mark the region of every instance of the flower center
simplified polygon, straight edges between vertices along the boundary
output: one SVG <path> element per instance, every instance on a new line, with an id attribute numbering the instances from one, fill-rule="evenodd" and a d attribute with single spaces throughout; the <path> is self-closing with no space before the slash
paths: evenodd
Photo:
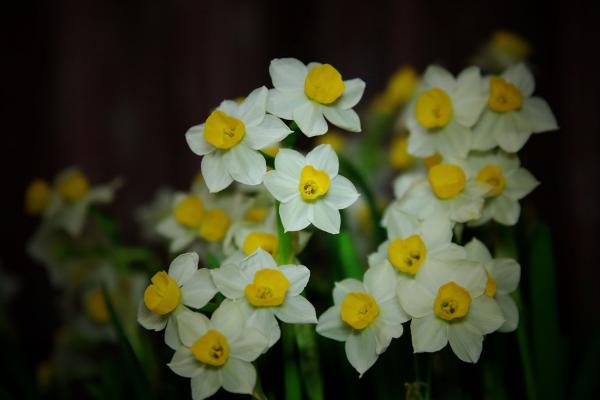
<path id="1" fill-rule="evenodd" d="M 85 299 L 84 305 L 86 313 L 90 319 L 94 322 L 99 324 L 103 324 L 109 321 L 110 317 L 108 309 L 103 293 L 101 289 L 95 289 L 89 293 Z"/>
<path id="2" fill-rule="evenodd" d="M 487 281 L 485 290 L 484 294 L 488 296 L 493 298 L 496 294 L 496 281 L 494 277 L 490 274 L 488 273 L 487 277 Z"/>
<path id="3" fill-rule="evenodd" d="M 324 64 L 312 67 L 306 76 L 304 88 L 305 88 L 305 93 L 308 98 L 322 104 L 330 104 L 337 100 L 343 93 L 345 89 L 345 85 L 339 72 L 334 67 L 329 64 Z"/>
<path id="4" fill-rule="evenodd" d="M 243 243 L 243 251 L 246 255 L 250 255 L 254 253 L 258 248 L 260 248 L 268 252 L 275 257 L 278 251 L 278 241 L 277 237 L 273 234 L 265 232 L 252 232 L 247 235 Z"/>
<path id="5" fill-rule="evenodd" d="M 413 156 L 409 154 L 408 149 L 408 137 L 404 135 L 395 138 L 392 142 L 390 150 L 390 159 L 392 166 L 398 169 L 405 169 L 413 165 L 415 160 Z"/>
<path id="6" fill-rule="evenodd" d="M 40 179 L 37 179 L 31 182 L 26 191 L 25 198 L 25 212 L 29 215 L 40 215 L 44 210 L 50 201 L 51 191 L 49 184 L 45 181 Z"/>
<path id="7" fill-rule="evenodd" d="M 249 222 L 258 223 L 262 222 L 267 215 L 268 213 L 268 209 L 264 207 L 254 207 L 250 209 L 249 209 L 245 215 L 245 220 Z"/>
<path id="8" fill-rule="evenodd" d="M 227 362 L 229 355 L 228 341 L 224 335 L 218 331 L 211 329 L 209 329 L 206 333 L 195 341 L 190 349 L 196 360 L 208 365 L 216 367 L 221 366 Z"/>
<path id="9" fill-rule="evenodd" d="M 222 209 L 213 209 L 204 214 L 204 218 L 200 226 L 199 233 L 200 237 L 210 242 L 214 242 L 221 241 L 225 236 L 231 224 L 231 219 Z"/>
<path id="10" fill-rule="evenodd" d="M 447 199 L 452 198 L 459 194 L 464 188 L 466 184 L 466 177 L 464 172 L 460 166 L 453 164 L 438 164 L 429 169 L 428 180 L 436 196 L 441 199 Z"/>
<path id="11" fill-rule="evenodd" d="M 79 200 L 88 192 L 89 188 L 89 183 L 86 177 L 82 173 L 78 171 L 74 171 L 67 176 L 58 183 L 58 193 L 62 199 L 68 202 L 75 202 Z"/>
<path id="12" fill-rule="evenodd" d="M 490 79 L 490 92 L 488 102 L 490 109 L 497 112 L 507 112 L 517 110 L 521 108 L 523 100 L 523 97 L 519 89 L 514 85 L 499 77 L 494 77 Z"/>
<path id="13" fill-rule="evenodd" d="M 191 228 L 197 228 L 201 225 L 204 215 L 204 207 L 201 199 L 194 195 L 189 195 L 179 202 L 175 207 L 174 214 L 176 221 L 185 226 Z"/>
<path id="14" fill-rule="evenodd" d="M 432 168 L 432 167 L 441 163 L 442 161 L 442 156 L 438 153 L 437 152 L 432 155 L 423 158 L 423 161 L 427 169 L 428 170 Z"/>
<path id="15" fill-rule="evenodd" d="M 365 292 L 351 292 L 347 294 L 342 303 L 341 310 L 341 319 L 353 328 L 356 329 L 363 329 L 367 327 L 376 319 L 379 314 L 379 307 L 374 297 Z"/>
<path id="16" fill-rule="evenodd" d="M 463 317 L 468 313 L 471 302 L 471 297 L 468 291 L 464 288 L 453 282 L 449 282 L 440 287 L 434 303 L 434 311 L 437 316 L 448 321 Z"/>
<path id="17" fill-rule="evenodd" d="M 412 235 L 405 239 L 398 238 L 392 241 L 388 247 L 388 259 L 393 266 L 400 271 L 411 275 L 415 275 L 425 260 L 427 252 L 425 245 L 419 235 Z"/>
<path id="18" fill-rule="evenodd" d="M 256 272 L 254 276 L 253 283 L 246 285 L 244 292 L 249 303 L 257 307 L 268 307 L 281 305 L 285 300 L 286 294 L 290 284 L 288 280 L 281 271 L 274 269 L 263 269 Z"/>
<path id="19" fill-rule="evenodd" d="M 485 165 L 479 172 L 476 178 L 476 181 L 484 183 L 491 186 L 492 190 L 486 195 L 489 197 L 496 197 L 500 195 L 503 191 L 505 187 L 505 179 L 502 174 L 502 170 L 500 166 L 496 165 Z"/>
<path id="20" fill-rule="evenodd" d="M 299 186 L 299 191 L 303 199 L 311 201 L 323 196 L 328 192 L 330 184 L 330 179 L 328 175 L 325 171 L 315 169 L 313 166 L 308 165 L 302 168 Z"/>
<path id="21" fill-rule="evenodd" d="M 204 137 L 207 142 L 219 149 L 227 150 L 231 148 L 240 142 L 243 138 L 245 134 L 245 126 L 242 121 L 223 112 L 215 109 L 206 120 L 204 131 Z"/>
<path id="22" fill-rule="evenodd" d="M 417 100 L 415 112 L 417 120 L 423 127 L 430 129 L 443 127 L 447 125 L 452 115 L 452 106 L 451 99 L 445 91 L 437 88 L 432 88 L 422 93 Z"/>
<path id="23" fill-rule="evenodd" d="M 160 315 L 164 315 L 169 313 L 175 309 L 179 304 L 181 299 L 181 291 L 176 281 L 172 278 L 164 271 L 158 271 L 151 279 L 152 284 L 147 287 L 144 293 L 144 302 L 147 308 L 154 313 Z"/>

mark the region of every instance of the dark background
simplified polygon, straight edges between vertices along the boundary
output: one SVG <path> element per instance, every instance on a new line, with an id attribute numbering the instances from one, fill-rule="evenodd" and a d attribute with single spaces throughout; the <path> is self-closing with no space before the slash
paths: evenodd
<path id="1" fill-rule="evenodd" d="M 521 154 L 524 163 L 543 184 L 528 199 L 537 207 L 540 218 L 548 223 L 555 243 L 561 332 L 566 346 L 583 352 L 599 330 L 598 242 L 600 226 L 598 150 L 600 142 L 598 12 L 585 2 L 568 0 L 539 3 L 510 0 L 488 3 L 481 1 L 380 1 L 326 0 L 288 3 L 280 1 L 34 1 L 4 13 L 3 89 L 2 190 L 3 212 L 2 267 L 19 275 L 24 293 L 17 298 L 16 311 L 29 315 L 16 321 L 26 330 L 48 322 L 42 317 L 47 310 L 37 302 L 49 290 L 45 272 L 26 258 L 23 245 L 37 224 L 22 215 L 24 188 L 33 177 L 52 178 L 56 172 L 69 165 L 79 165 L 95 182 L 106 181 L 119 174 L 127 180 L 113 209 L 132 238 L 136 231 L 131 210 L 149 200 L 157 187 L 167 184 L 184 188 L 199 167 L 201 159 L 190 152 L 183 137 L 187 128 L 204 120 L 208 109 L 224 99 L 240 96 L 261 85 L 271 86 L 267 67 L 271 58 L 293 56 L 305 62 L 316 60 L 335 64 L 345 77 L 362 77 L 368 84 L 363 104 L 384 86 L 388 77 L 399 65 L 411 64 L 421 71 L 429 64 L 439 62 L 455 73 L 467 65 L 470 56 L 498 29 L 514 30 L 532 43 L 538 94 L 548 100 L 558 119 L 561 131 L 534 136 Z M 570 363 L 578 363 L 576 350 Z"/>

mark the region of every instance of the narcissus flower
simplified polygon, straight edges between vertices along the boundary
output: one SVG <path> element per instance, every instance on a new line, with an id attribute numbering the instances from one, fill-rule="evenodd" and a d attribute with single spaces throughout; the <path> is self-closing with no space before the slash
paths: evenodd
<path id="1" fill-rule="evenodd" d="M 504 324 L 504 317 L 496 301 L 485 294 L 487 280 L 487 273 L 481 264 L 465 260 L 451 265 L 440 264 L 433 268 L 424 269 L 419 279 L 399 281 L 398 293 L 402 307 L 412 317 L 411 326 L 411 335 L 414 352 L 435 352 L 441 350 L 449 342 L 454 353 L 463 361 L 474 363 L 478 361 L 482 350 L 483 336 L 496 330 Z"/>
<path id="2" fill-rule="evenodd" d="M 259 248 L 255 253 L 239 262 L 223 264 L 219 269 L 212 270 L 212 277 L 218 289 L 226 298 L 242 302 L 244 311 L 248 319 L 248 324 L 254 326 L 269 336 L 269 345 L 273 344 L 280 338 L 280 330 L 275 317 L 286 323 L 317 323 L 315 310 L 311 303 L 300 295 L 308 282 L 311 273 L 304 265 L 286 265 L 278 267 L 276 262 L 270 254 Z"/>
<path id="3" fill-rule="evenodd" d="M 225 300 L 212 315 L 210 320 L 201 314 L 186 310 L 178 314 L 177 321 L 181 343 L 168 366 L 175 374 L 191 379 L 192 399 L 197 400 L 204 399 L 213 395 L 221 387 L 232 393 L 252 394 L 256 381 L 256 371 L 252 363 L 267 348 L 267 338 L 257 330 L 246 325 L 244 317 L 236 303 Z"/>
<path id="4" fill-rule="evenodd" d="M 520 162 L 517 156 L 498 151 L 494 153 L 471 153 L 466 161 L 466 167 L 475 178 L 475 182 L 491 187 L 486 196 L 481 218 L 470 223 L 472 225 L 480 225 L 492 219 L 504 225 L 513 225 L 517 223 L 521 209 L 519 201 L 537 187 L 539 183 L 530 172 L 520 166 Z"/>
<path id="5" fill-rule="evenodd" d="M 559 129 L 556 120 L 547 102 L 539 97 L 532 97 L 535 85 L 534 77 L 524 64 L 517 64 L 507 69 L 502 75 L 489 78 L 486 93 L 488 97 L 487 106 L 480 119 L 473 129 L 473 150 L 489 150 L 497 146 L 508 152 L 514 153 L 520 150 L 527 141 L 532 133 L 539 133 Z"/>
<path id="6" fill-rule="evenodd" d="M 186 139 L 189 147 L 195 154 L 203 156 L 201 170 L 206 184 L 211 192 L 217 192 L 226 188 L 234 181 L 249 185 L 257 185 L 262 183 L 266 170 L 266 163 L 264 157 L 259 150 L 275 145 L 292 132 L 281 120 L 273 115 L 266 114 L 266 109 L 268 90 L 264 87 L 260 87 L 249 94 L 240 104 L 227 100 L 222 102 L 217 109 L 213 111 L 204 123 L 190 128 L 186 134 Z"/>
<path id="7" fill-rule="evenodd" d="M 280 150 L 275 160 L 275 170 L 267 173 L 264 184 L 271 194 L 280 202 L 279 212 L 285 231 L 296 231 L 304 229 L 311 223 L 318 228 L 329 233 L 338 234 L 340 226 L 340 215 L 339 210 L 349 207 L 360 197 L 353 184 L 346 178 L 338 174 L 339 164 L 337 156 L 330 145 L 319 145 L 310 152 L 305 157 L 293 150 L 285 149 Z"/>
<path id="8" fill-rule="evenodd" d="M 25 197 L 25 213 L 33 216 L 42 214 L 50 202 L 51 198 L 52 190 L 49 184 L 44 180 L 40 179 L 36 179 L 27 186 Z"/>
<path id="9" fill-rule="evenodd" d="M 144 328 L 156 331 L 165 330 L 165 344 L 174 349 L 179 347 L 179 338 L 177 332 L 177 314 L 187 306 L 193 308 L 200 308 L 206 305 L 214 296 L 217 292 L 209 270 L 204 268 L 198 269 L 199 254 L 193 253 L 185 253 L 176 257 L 171 263 L 167 272 L 159 271 L 151 279 L 151 283 L 146 289 L 142 300 L 139 305 L 137 320 Z"/>
<path id="10" fill-rule="evenodd" d="M 354 279 L 347 279 L 336 283 L 333 291 L 334 305 L 320 316 L 316 330 L 321 335 L 335 340 L 345 342 L 345 349 L 348 360 L 361 376 L 375 363 L 379 355 L 385 351 L 393 338 L 399 338 L 403 332 L 402 323 L 410 319 L 402 309 L 395 294 L 396 282 L 393 270 L 385 268 L 371 268 L 364 274 L 364 283 Z"/>
<path id="11" fill-rule="evenodd" d="M 360 132 L 361 128 L 359 116 L 352 108 L 361 100 L 366 84 L 360 79 L 343 80 L 339 71 L 329 64 L 311 63 L 307 66 L 295 58 L 272 59 L 269 69 L 274 88 L 270 90 L 267 108 L 269 112 L 283 119 L 294 120 L 302 132 L 309 137 L 321 135 L 328 131 L 328 126 L 325 118 L 331 123 L 343 129 L 354 132 Z"/>
<path id="12" fill-rule="evenodd" d="M 505 322 L 497 331 L 504 332 L 509 332 L 513 331 L 517 328 L 519 320 L 519 312 L 516 304 L 510 295 L 513 292 L 517 289 L 520 279 L 521 270 L 520 266 L 515 260 L 507 258 L 500 258 L 494 259 L 484 244 L 478 240 L 474 238 L 465 247 L 467 255 L 467 259 L 482 263 L 488 274 L 485 295 L 496 300 L 503 314 Z"/>
<path id="13" fill-rule="evenodd" d="M 446 70 L 438 66 L 430 66 L 425 73 L 420 90 L 409 110 L 406 122 L 409 132 L 408 151 L 413 155 L 421 157 L 430 156 L 437 152 L 446 157 L 450 156 L 465 157 L 471 148 L 472 134 L 470 129 L 477 121 L 485 105 L 486 97 L 479 69 L 475 67 L 466 68 L 456 79 Z"/>

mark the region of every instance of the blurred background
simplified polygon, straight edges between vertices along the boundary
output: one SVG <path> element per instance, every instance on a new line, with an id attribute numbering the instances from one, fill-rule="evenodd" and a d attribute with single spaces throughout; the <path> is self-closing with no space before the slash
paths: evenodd
<path id="1" fill-rule="evenodd" d="M 431 63 L 438 63 L 456 73 L 469 64 L 470 58 L 498 29 L 510 29 L 528 40 L 532 48 L 531 62 L 536 76 L 536 93 L 548 100 L 562 129 L 532 138 L 521 154 L 524 164 L 543 184 L 528 198 L 539 214 L 538 218 L 548 224 L 554 244 L 561 346 L 570 349 L 569 358 L 561 361 L 575 369 L 584 363 L 587 352 L 598 348 L 600 314 L 598 258 L 598 241 L 600 237 L 600 170 L 598 166 L 600 143 L 600 59 L 597 55 L 598 14 L 590 2 L 567 0 L 537 3 L 512 0 L 490 3 L 479 1 L 325 0 L 297 2 L 267 1 L 99 1 L 66 0 L 24 2 L 4 16 L 3 88 L 3 173 L 2 210 L 8 211 L 3 220 L 0 267 L 20 281 L 21 291 L 10 302 L 10 315 L 28 350 L 23 362 L 32 366 L 47 356 L 56 311 L 45 300 L 52 294 L 45 271 L 26 256 L 24 246 L 37 223 L 23 215 L 23 193 L 32 177 L 50 179 L 65 166 L 78 165 L 95 183 L 121 176 L 127 181 L 112 207 L 130 241 L 138 240 L 132 210 L 149 199 L 159 186 L 185 187 L 200 167 L 200 158 L 190 152 L 183 137 L 186 129 L 205 120 L 208 111 L 223 99 L 243 96 L 259 85 L 270 85 L 268 62 L 274 57 L 295 57 L 305 62 L 316 60 L 333 64 L 347 77 L 360 77 L 368 83 L 363 108 L 372 96 L 383 89 L 389 76 L 401 65 L 411 65 L 421 72 Z"/>

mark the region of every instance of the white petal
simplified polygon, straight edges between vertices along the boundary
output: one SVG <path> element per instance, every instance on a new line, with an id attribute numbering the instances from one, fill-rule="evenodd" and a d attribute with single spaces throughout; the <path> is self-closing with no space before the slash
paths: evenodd
<path id="1" fill-rule="evenodd" d="M 188 252 L 190 253 L 185 253 L 178 256 L 172 261 L 169 267 L 168 274 L 170 276 L 178 283 L 180 287 L 186 283 L 190 279 L 194 273 L 198 268 L 198 264 L 199 258 L 197 253 L 193 252 Z"/>
<path id="2" fill-rule="evenodd" d="M 191 278 L 187 281 L 182 289 L 182 303 L 193 308 L 202 308 L 214 297 L 217 292 L 216 287 L 212 279 L 210 270 L 204 268 L 195 271 Z"/>
<path id="3" fill-rule="evenodd" d="M 502 119 L 500 115 L 488 109 L 485 109 L 480 119 L 474 126 L 472 129 L 473 134 L 472 137 L 472 148 L 475 150 L 486 151 L 496 147 L 496 139 L 494 133 L 497 130 L 502 130 Z"/>
<path id="4" fill-rule="evenodd" d="M 474 237 L 471 241 L 464 246 L 465 252 L 466 250 L 467 259 L 480 262 L 485 263 L 491 260 L 492 256 L 487 248 L 482 242 L 475 238 Z"/>
<path id="5" fill-rule="evenodd" d="M 357 113 L 352 109 L 344 109 L 338 108 L 334 106 L 321 106 L 322 112 L 326 119 L 334 125 L 338 127 L 346 130 L 352 132 L 361 132 L 361 126 L 360 119 Z"/>
<path id="6" fill-rule="evenodd" d="M 311 165 L 316 169 L 325 171 L 329 177 L 331 179 L 338 175 L 339 167 L 339 161 L 337 155 L 330 144 L 321 144 L 309 152 L 306 156 L 306 164 Z"/>
<path id="7" fill-rule="evenodd" d="M 362 282 L 352 278 L 348 278 L 343 280 L 339 282 L 335 282 L 333 292 L 334 304 L 341 304 L 345 298 L 348 293 L 353 292 L 363 292 L 367 291 Z"/>
<path id="8" fill-rule="evenodd" d="M 238 114 L 238 118 L 243 121 L 247 128 L 260 124 L 265 116 L 267 100 L 268 90 L 267 88 L 263 86 L 252 91 L 239 106 Z"/>
<path id="9" fill-rule="evenodd" d="M 246 302 L 244 303 L 248 313 L 247 325 L 257 329 L 267 338 L 268 346 L 269 347 L 273 346 L 279 339 L 281 335 L 280 327 L 271 308 L 255 308 Z"/>
<path id="10" fill-rule="evenodd" d="M 410 315 L 414 318 L 421 318 L 433 313 L 433 309 L 435 297 L 432 293 L 428 291 L 424 285 L 413 279 L 409 280 L 403 280 L 398 282 L 397 292 L 402 308 Z"/>
<path id="11" fill-rule="evenodd" d="M 293 119 L 298 125 L 302 132 L 309 137 L 319 136 L 327 132 L 328 127 L 320 107 L 311 101 L 307 101 L 299 107 L 293 110 Z"/>
<path id="12" fill-rule="evenodd" d="M 437 149 L 440 154 L 445 157 L 458 157 L 462 158 L 466 157 L 471 147 L 472 138 L 472 134 L 471 130 L 451 120 L 450 124 L 441 131 L 435 134 L 437 135 Z"/>
<path id="13" fill-rule="evenodd" d="M 269 71 L 272 81 L 274 87 L 278 89 L 299 89 L 303 91 L 305 78 L 308 72 L 306 66 L 298 60 L 294 58 L 282 58 L 278 59 L 273 59 L 270 64 Z"/>
<path id="14" fill-rule="evenodd" d="M 392 338 L 399 338 L 403 332 L 403 328 L 402 324 L 394 325 L 389 325 L 384 323 L 379 319 L 373 324 L 372 328 L 375 334 L 376 340 L 376 354 L 382 354 L 386 350 L 390 343 Z"/>
<path id="15" fill-rule="evenodd" d="M 257 185 L 263 182 L 264 177 L 266 173 L 266 162 L 261 153 L 248 147 L 242 142 L 229 150 L 223 156 L 225 165 L 230 176 L 236 181 L 248 185 Z"/>
<path id="16" fill-rule="evenodd" d="M 238 336 L 237 340 L 229 342 L 230 350 L 230 354 L 234 357 L 248 362 L 252 362 L 262 354 L 268 348 L 269 342 L 267 337 L 258 330 L 252 327 L 246 326 L 242 335 Z"/>
<path id="17" fill-rule="evenodd" d="M 164 338 L 165 344 L 174 350 L 181 347 L 182 343 L 180 339 L 178 325 L 177 317 L 178 313 L 174 312 L 169 316 L 165 330 L 165 334 Z"/>
<path id="18" fill-rule="evenodd" d="M 515 200 L 520 200 L 536 188 L 540 183 L 529 171 L 523 168 L 518 169 L 513 171 L 506 175 L 506 186 L 503 193 Z"/>
<path id="19" fill-rule="evenodd" d="M 409 135 L 408 140 L 408 152 L 412 155 L 420 157 L 426 157 L 432 155 L 436 152 L 436 147 L 434 137 L 431 136 L 436 134 L 434 133 L 430 133 L 411 118 L 408 122 Z"/>
<path id="20" fill-rule="evenodd" d="M 508 81 L 516 86 L 524 97 L 527 98 L 531 96 L 533 92 L 535 87 L 535 83 L 534 78 L 532 74 L 529 70 L 523 63 L 519 63 L 508 68 L 501 76 Z"/>
<path id="21" fill-rule="evenodd" d="M 296 182 L 299 182 L 301 173 L 301 171 L 306 164 L 305 157 L 297 151 L 289 149 L 280 149 L 275 159 L 275 167 L 276 171 L 288 177 Z"/>
<path id="22" fill-rule="evenodd" d="M 309 208 L 307 203 L 305 202 L 298 196 L 290 200 L 289 202 L 280 204 L 279 208 L 279 212 L 285 231 L 298 231 L 306 228 L 310 224 L 309 217 L 310 208 Z"/>
<path id="23" fill-rule="evenodd" d="M 239 118 L 239 111 L 240 105 L 236 102 L 232 100 L 225 100 L 221 102 L 217 108 L 217 110 L 221 111 L 227 114 L 236 118 Z"/>
<path id="24" fill-rule="evenodd" d="M 453 76 L 448 71 L 441 67 L 437 65 L 432 65 L 427 68 L 424 74 L 423 79 L 424 83 L 429 87 L 437 87 L 442 89 L 448 92 L 452 91 L 455 85 L 455 80 Z"/>
<path id="25" fill-rule="evenodd" d="M 206 333 L 209 328 L 209 321 L 207 317 L 202 314 L 194 312 L 190 310 L 183 310 L 177 314 L 176 318 L 177 330 L 182 343 L 187 347 L 191 347 L 196 340 Z M 174 318 L 171 318 L 172 321 Z"/>
<path id="26" fill-rule="evenodd" d="M 215 151 L 204 156 L 201 163 L 201 171 L 206 184 L 210 191 L 214 193 L 222 190 L 229 186 L 233 180 L 227 169 L 227 167 L 223 160 L 223 155 L 220 151 Z"/>
<path id="27" fill-rule="evenodd" d="M 255 274 L 258 270 L 265 269 L 277 269 L 277 264 L 272 255 L 261 248 L 258 248 L 253 254 L 249 256 L 240 263 L 240 267 L 244 275 L 249 279 L 253 279 Z"/>
<path id="28" fill-rule="evenodd" d="M 464 321 L 459 322 L 461 323 L 448 324 L 448 340 L 453 351 L 462 361 L 473 363 L 477 362 L 481 354 L 483 338 L 482 333 L 475 327 Z"/>
<path id="29" fill-rule="evenodd" d="M 516 290 L 519 282 L 520 281 L 521 269 L 520 265 L 515 260 L 506 258 L 495 259 L 491 265 L 491 275 L 495 278 L 497 290 L 505 294 L 511 293 Z"/>
<path id="30" fill-rule="evenodd" d="M 547 102 L 539 97 L 534 97 L 524 100 L 523 108 L 522 110 L 524 117 L 528 119 L 532 127 L 534 133 L 539 133 L 558 129 L 557 122 Z"/>
<path id="31" fill-rule="evenodd" d="M 465 260 L 454 266 L 448 266 L 447 269 L 453 274 L 452 278 L 446 281 L 453 281 L 469 291 L 473 298 L 478 297 L 484 293 L 487 282 L 487 272 L 481 263 L 480 263 Z M 438 269 L 437 273 L 442 275 L 442 272 Z"/>
<path id="32" fill-rule="evenodd" d="M 494 133 L 495 138 L 500 148 L 505 151 L 511 153 L 515 153 L 521 149 L 530 137 L 532 131 L 518 129 L 517 124 L 517 120 L 511 113 L 507 113 L 499 120 L 502 124 L 497 127 Z"/>
<path id="33" fill-rule="evenodd" d="M 310 270 L 306 267 L 302 265 L 285 265 L 278 268 L 285 276 L 288 280 L 290 284 L 287 293 L 288 296 L 296 296 L 300 294 L 304 289 L 309 281 L 310 275 Z"/>
<path id="34" fill-rule="evenodd" d="M 317 200 L 314 204 L 310 204 L 308 208 L 312 209 L 312 213 L 309 212 L 308 219 L 315 227 L 331 234 L 338 234 L 340 229 L 341 219 L 340 214 L 338 210 L 328 205 L 326 202 Z"/>
<path id="35" fill-rule="evenodd" d="M 222 368 L 223 388 L 228 391 L 233 393 L 252 394 L 256 380 L 256 371 L 253 365 L 248 362 L 236 359 L 232 357 L 227 362 Z"/>
<path id="36" fill-rule="evenodd" d="M 216 148 L 204 140 L 204 124 L 191 127 L 185 134 L 187 144 L 192 151 L 196 154 L 201 156 L 205 155 L 209 153 Z"/>
<path id="37" fill-rule="evenodd" d="M 452 229 L 452 223 L 446 218 L 434 215 L 428 218 L 423 221 L 420 229 L 421 231 L 421 236 L 427 247 L 428 252 L 441 247 L 445 247 L 450 243 L 453 234 Z"/>
<path id="38" fill-rule="evenodd" d="M 466 317 L 466 320 L 484 334 L 488 334 L 497 330 L 505 321 L 501 310 L 496 301 L 492 298 L 486 295 L 483 295 L 473 299 Z"/>
<path id="39" fill-rule="evenodd" d="M 346 354 L 349 362 L 359 373 L 360 378 L 376 361 L 378 357 L 376 350 L 376 339 L 373 329 L 366 328 L 361 331 L 355 332 L 349 336 L 346 342 L 345 347 Z"/>
<path id="40" fill-rule="evenodd" d="M 285 301 L 281 306 L 273 308 L 274 313 L 277 318 L 286 323 L 317 323 L 316 312 L 313 305 L 305 298 L 301 296 L 287 296 Z"/>
<path id="41" fill-rule="evenodd" d="M 196 375 L 191 378 L 191 384 L 192 400 L 202 400 L 215 394 L 222 385 L 223 381 L 222 374 L 219 369 L 215 369 L 205 368 L 202 374 Z"/>
<path id="42" fill-rule="evenodd" d="M 268 171 L 264 179 L 264 184 L 267 189 L 275 199 L 282 203 L 286 203 L 290 201 L 295 197 L 299 196 L 298 181 L 293 179 L 278 171 Z"/>
<path id="43" fill-rule="evenodd" d="M 174 373 L 178 375 L 183 377 L 190 378 L 198 373 L 203 367 L 195 358 L 194 356 L 188 348 L 182 346 L 176 350 L 171 360 L 167 365 Z"/>
<path id="44" fill-rule="evenodd" d="M 411 334 L 413 350 L 415 353 L 422 352 L 435 352 L 440 350 L 445 347 L 448 341 L 447 332 L 447 323 L 436 317 L 433 313 L 422 318 L 413 318 L 411 322 Z"/>
<path id="45" fill-rule="evenodd" d="M 226 336 L 228 341 L 237 341 L 243 334 L 244 325 L 247 315 L 243 306 L 244 301 L 236 301 L 225 299 L 213 313 L 210 320 L 211 326 Z"/>
<path id="46" fill-rule="evenodd" d="M 166 326 L 168 319 L 168 315 L 159 315 L 154 313 L 147 309 L 145 305 L 143 299 L 139 304 L 138 308 L 137 321 L 141 325 L 146 329 L 157 331 L 163 330 Z"/>
<path id="47" fill-rule="evenodd" d="M 245 278 L 240 268 L 234 264 L 223 264 L 220 268 L 211 270 L 211 272 L 214 283 L 219 291 L 226 297 L 232 299 L 237 299 L 244 296 L 244 289 L 247 283 Z"/>
<path id="48" fill-rule="evenodd" d="M 298 90 L 284 90 L 272 89 L 269 91 L 269 95 L 267 103 L 267 108 L 268 112 L 281 118 L 289 120 L 293 120 L 293 112 L 304 104 L 311 101 L 306 98 L 303 88 Z"/>
<path id="49" fill-rule="evenodd" d="M 396 297 L 397 280 L 397 276 L 393 269 L 385 266 L 378 266 L 380 267 L 370 268 L 365 272 L 363 279 L 365 286 L 368 290 L 376 299 L 378 303 L 382 303 L 388 300 Z"/>
<path id="50" fill-rule="evenodd" d="M 501 224 L 511 226 L 516 224 L 519 218 L 520 214 L 520 205 L 518 201 L 510 198 L 506 196 L 501 196 L 491 201 L 489 207 L 494 219 Z"/>
<path id="51" fill-rule="evenodd" d="M 317 327 L 316 328 L 317 333 L 328 338 L 339 341 L 346 341 L 349 336 L 352 332 L 352 328 L 341 319 L 340 310 L 339 306 L 334 306 L 325 311 L 319 318 Z"/>
<path id="52" fill-rule="evenodd" d="M 515 330 L 518 326 L 519 320 L 519 312 L 517 307 L 514 301 L 510 296 L 498 294 L 496 297 L 496 299 L 502 311 L 505 321 L 503 325 L 498 329 L 501 332 L 511 332 Z"/>
<path id="53" fill-rule="evenodd" d="M 458 76 L 456 90 L 452 93 L 453 109 L 454 115 L 458 123 L 466 127 L 472 127 L 477 121 L 486 104 L 487 97 L 483 84 L 479 68 L 474 66 L 466 69 Z"/>
<path id="54" fill-rule="evenodd" d="M 398 297 L 395 296 L 383 302 L 379 302 L 380 312 L 378 319 L 378 321 L 382 322 L 391 327 L 399 325 L 409 320 L 410 316 L 401 307 Z M 401 335 L 401 329 L 400 332 Z"/>
<path id="55" fill-rule="evenodd" d="M 255 126 L 247 127 L 246 134 L 244 139 L 248 146 L 253 149 L 258 150 L 277 144 L 292 132 L 283 121 L 273 115 L 267 114 L 261 123 Z"/>
<path id="56" fill-rule="evenodd" d="M 353 107 L 359 102 L 363 95 L 366 85 L 364 81 L 360 79 L 353 79 L 344 81 L 345 87 L 344 93 L 342 95 L 335 103 L 335 106 L 341 109 L 348 109 Z"/>

